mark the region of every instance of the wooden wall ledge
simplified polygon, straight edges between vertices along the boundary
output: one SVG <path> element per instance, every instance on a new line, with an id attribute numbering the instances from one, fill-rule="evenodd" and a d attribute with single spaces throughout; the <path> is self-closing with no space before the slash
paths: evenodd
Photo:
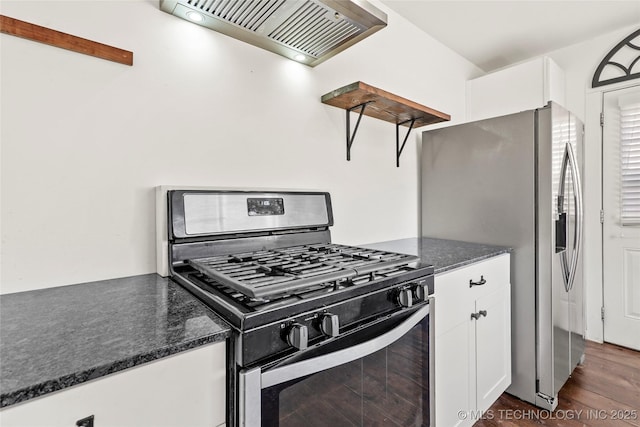
<path id="1" fill-rule="evenodd" d="M 133 52 L 128 51 L 86 39 L 9 17 L 0 14 L 0 32 L 65 49 L 131 66 L 133 63 Z"/>
<path id="2" fill-rule="evenodd" d="M 378 119 L 408 127 L 411 119 L 415 119 L 414 128 L 450 120 L 449 115 L 372 86 L 362 82 L 356 82 L 335 90 L 322 96 L 321 102 L 340 108 L 351 110 L 363 104 L 367 104 L 364 114 Z"/>
<path id="3" fill-rule="evenodd" d="M 402 152 L 412 129 L 450 120 L 450 115 L 441 112 L 359 81 L 329 92 L 321 97 L 321 102 L 333 106 L 346 110 L 346 159 L 351 161 L 351 149 L 362 116 L 365 115 L 396 124 L 396 166 L 399 167 Z M 355 128 L 351 131 L 350 116 L 351 111 L 359 113 Z M 400 140 L 400 126 L 409 127 L 401 144 Z"/>

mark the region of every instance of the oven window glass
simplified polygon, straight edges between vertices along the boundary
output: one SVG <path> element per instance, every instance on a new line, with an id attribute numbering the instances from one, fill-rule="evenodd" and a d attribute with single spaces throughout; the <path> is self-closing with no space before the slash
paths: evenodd
<path id="1" fill-rule="evenodd" d="M 325 426 L 336 427 L 381 425 L 390 426 L 430 426 L 429 383 L 429 315 L 402 337 L 384 349 L 346 364 L 262 390 L 262 426 L 285 426 L 298 427 Z"/>

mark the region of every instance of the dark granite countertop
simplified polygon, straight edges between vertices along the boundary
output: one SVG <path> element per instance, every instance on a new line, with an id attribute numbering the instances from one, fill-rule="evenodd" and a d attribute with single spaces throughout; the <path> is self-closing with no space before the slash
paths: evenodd
<path id="1" fill-rule="evenodd" d="M 360 245 L 364 247 L 415 255 L 420 257 L 419 264 L 433 265 L 436 274 L 451 270 L 498 255 L 511 252 L 510 248 L 506 247 L 459 241 L 422 237 L 420 238 L 410 238 L 388 241 L 365 245 Z"/>
<path id="2" fill-rule="evenodd" d="M 0 407 L 4 407 L 186 350 L 225 339 L 229 336 L 230 327 L 212 311 L 180 286 L 155 274 L 0 295 Z"/>

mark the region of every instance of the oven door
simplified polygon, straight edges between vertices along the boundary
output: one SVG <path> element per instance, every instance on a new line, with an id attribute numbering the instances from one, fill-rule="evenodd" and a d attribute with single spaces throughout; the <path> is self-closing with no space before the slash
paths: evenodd
<path id="1" fill-rule="evenodd" d="M 311 347 L 268 367 L 260 367 L 241 371 L 239 375 L 239 424 L 246 427 L 323 425 L 330 426 L 363 426 L 378 425 L 401 426 L 431 426 L 433 417 L 433 387 L 432 382 L 433 352 L 429 349 L 433 335 L 428 315 L 433 306 L 433 298 L 429 303 L 411 311 L 406 311 L 357 329 L 325 344 Z"/>

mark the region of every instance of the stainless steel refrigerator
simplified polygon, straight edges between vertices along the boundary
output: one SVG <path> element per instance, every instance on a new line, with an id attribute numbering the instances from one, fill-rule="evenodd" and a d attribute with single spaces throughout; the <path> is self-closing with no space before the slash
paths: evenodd
<path id="1" fill-rule="evenodd" d="M 422 136 L 421 187 L 421 228 L 423 236 L 510 246 L 514 249 L 511 257 L 512 333 L 512 383 L 507 392 L 540 407 L 552 410 L 557 406 L 558 393 L 584 355 L 584 306 L 581 244 L 583 218 L 581 181 L 584 126 L 575 116 L 558 105 L 551 103 L 543 108 L 424 132 Z"/>

